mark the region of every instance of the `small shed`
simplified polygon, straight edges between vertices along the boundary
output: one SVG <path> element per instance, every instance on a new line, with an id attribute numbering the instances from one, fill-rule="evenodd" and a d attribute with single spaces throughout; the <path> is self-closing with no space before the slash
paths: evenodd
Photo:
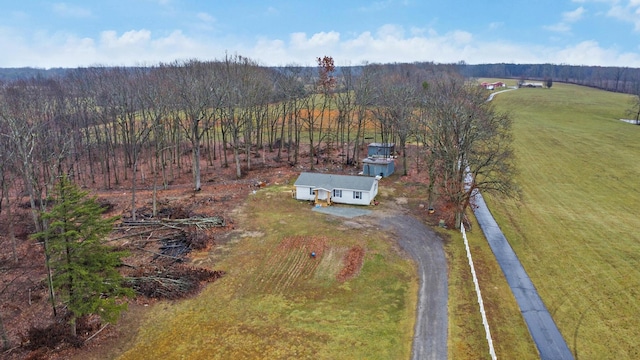
<path id="1" fill-rule="evenodd" d="M 339 203 L 359 205 L 370 205 L 373 201 L 378 192 L 378 183 L 379 177 L 371 177 L 316 173 L 302 172 L 294 184 L 296 189 L 295 194 L 296 199 L 313 201 L 319 205 L 330 205 L 333 203 Z"/>
<path id="2" fill-rule="evenodd" d="M 392 157 L 395 151 L 395 143 L 372 143 L 368 145 L 368 152 L 367 156 L 370 158 L 388 158 Z"/>
<path id="3" fill-rule="evenodd" d="M 363 164 L 363 175 L 374 176 L 387 177 L 394 173 L 395 167 L 395 160 L 392 158 L 374 158 L 370 157 L 362 160 Z"/>

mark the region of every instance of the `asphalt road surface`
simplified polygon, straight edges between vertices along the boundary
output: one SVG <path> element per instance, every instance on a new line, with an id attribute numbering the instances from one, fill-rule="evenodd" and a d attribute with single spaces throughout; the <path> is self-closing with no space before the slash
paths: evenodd
<path id="1" fill-rule="evenodd" d="M 412 360 L 437 359 L 447 359 L 448 310 L 447 306 L 448 296 L 448 289 L 447 266 L 442 239 L 433 231 L 412 216 L 401 214 L 395 214 L 388 217 L 381 218 L 380 225 L 396 234 L 399 245 L 413 258 L 417 265 L 420 279 L 417 313 L 412 350 Z"/>
<path id="2" fill-rule="evenodd" d="M 474 201 L 477 206 L 474 210 L 475 215 L 516 299 L 528 328 L 540 354 L 540 358 L 545 360 L 550 359 L 554 360 L 573 359 L 572 354 L 546 307 L 539 296 L 533 284 L 510 245 L 491 214 L 481 194 L 477 193 Z"/>

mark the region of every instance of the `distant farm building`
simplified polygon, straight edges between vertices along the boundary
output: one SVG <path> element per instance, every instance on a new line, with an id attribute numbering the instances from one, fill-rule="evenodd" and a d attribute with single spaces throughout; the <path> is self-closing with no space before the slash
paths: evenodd
<path id="1" fill-rule="evenodd" d="M 488 90 L 493 90 L 497 88 L 504 87 L 506 87 L 506 84 L 503 82 L 500 81 L 491 83 L 486 82 L 482 82 L 480 86 Z"/>
<path id="2" fill-rule="evenodd" d="M 521 87 L 537 88 L 541 88 L 543 87 L 543 83 L 537 82 L 523 82 L 518 85 Z"/>
<path id="3" fill-rule="evenodd" d="M 378 192 L 378 185 L 379 177 L 352 176 L 347 175 L 327 174 L 303 172 L 294 183 L 296 199 L 312 201 L 317 205 L 325 206 L 334 203 L 340 203 L 358 205 L 370 205 L 374 200 Z"/>
<path id="4" fill-rule="evenodd" d="M 372 143 L 368 145 L 368 157 L 362 160 L 363 164 L 363 168 L 362 175 L 371 176 L 387 177 L 394 173 L 395 169 L 395 161 L 393 155 L 395 152 L 395 143 Z"/>

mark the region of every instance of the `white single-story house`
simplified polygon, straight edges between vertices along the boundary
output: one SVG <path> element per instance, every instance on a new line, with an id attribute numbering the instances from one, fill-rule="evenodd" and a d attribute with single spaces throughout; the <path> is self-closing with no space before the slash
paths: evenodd
<path id="1" fill-rule="evenodd" d="M 361 205 L 370 205 L 373 201 L 378 192 L 378 182 L 381 177 L 356 176 L 316 173 L 302 172 L 294 184 L 295 188 L 295 198 L 299 200 L 304 200 L 313 201 L 317 204 L 324 205 L 329 205 L 332 203 L 339 203 Z"/>

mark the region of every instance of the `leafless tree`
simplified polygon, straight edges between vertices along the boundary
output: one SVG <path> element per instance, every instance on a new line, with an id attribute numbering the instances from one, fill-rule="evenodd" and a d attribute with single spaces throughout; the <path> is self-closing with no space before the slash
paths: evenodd
<path id="1" fill-rule="evenodd" d="M 341 75 L 338 79 L 337 84 L 338 88 L 334 96 L 338 113 L 337 122 L 337 137 L 341 151 L 340 155 L 344 157 L 343 163 L 351 165 L 358 163 L 350 156 L 352 147 L 354 144 L 353 138 L 357 147 L 358 137 L 357 130 L 356 111 L 357 107 L 354 90 L 356 80 L 351 67 L 342 68 Z"/>
<path id="2" fill-rule="evenodd" d="M 141 106 L 140 117 L 143 124 L 149 124 L 150 128 L 149 136 L 152 138 L 151 144 L 153 156 L 150 161 L 153 183 L 152 208 L 152 216 L 157 216 L 157 200 L 158 178 L 161 174 L 162 186 L 166 189 L 168 182 L 166 167 L 166 162 L 167 150 L 172 147 L 168 138 L 169 119 L 171 115 L 174 95 L 172 92 L 172 80 L 167 67 L 161 65 L 157 67 L 153 67 L 145 74 L 144 79 L 140 84 L 141 88 L 138 95 Z"/>
<path id="3" fill-rule="evenodd" d="M 318 57 L 316 60 L 318 67 L 318 74 L 317 89 L 322 98 L 321 106 L 319 110 L 318 137 L 317 148 L 321 149 L 322 142 L 326 139 L 327 141 L 327 151 L 331 151 L 331 140 L 334 136 L 331 130 L 332 124 L 331 111 L 334 95 L 334 90 L 336 86 L 336 79 L 334 75 L 335 67 L 333 58 L 329 56 L 323 56 L 322 58 Z"/>
<path id="4" fill-rule="evenodd" d="M 407 175 L 408 163 L 407 165 L 406 146 L 407 140 L 411 136 L 416 118 L 415 113 L 418 103 L 418 95 L 416 87 L 410 76 L 406 76 L 403 74 L 394 73 L 386 75 L 380 79 L 376 94 L 376 103 L 373 112 L 381 126 L 383 143 L 390 143 L 395 136 L 398 139 L 403 158 L 403 175 Z"/>
<path id="5" fill-rule="evenodd" d="M 64 136 L 65 118 L 67 102 L 58 80 L 34 79 L 14 83 L 4 88 L 2 98 L 3 104 L 0 108 L 0 118 L 3 123 L 1 137 L 14 154 L 14 167 L 22 177 L 25 190 L 29 197 L 32 218 L 37 231 L 41 231 L 47 227 L 46 222 L 41 221 L 40 214 L 46 210 L 47 204 L 46 200 L 48 192 L 52 187 L 59 175 L 65 172 L 63 167 L 70 145 L 69 139 Z M 43 242 L 45 257 L 45 264 L 47 268 L 50 298 L 54 315 L 56 314 L 48 252 L 48 243 L 45 238 Z"/>
<path id="6" fill-rule="evenodd" d="M 276 98 L 280 103 L 279 109 L 281 109 L 279 135 L 278 152 L 276 158 L 281 160 L 283 151 L 285 144 L 285 130 L 286 128 L 287 161 L 292 163 L 291 152 L 293 146 L 294 156 L 293 163 L 297 165 L 300 140 L 300 118 L 303 101 L 307 94 L 303 81 L 303 68 L 296 65 L 289 65 L 275 72 L 275 84 Z"/>
<path id="7" fill-rule="evenodd" d="M 510 196 L 519 196 L 519 190 L 514 181 L 515 169 L 513 162 L 511 127 L 512 122 L 509 114 L 497 112 L 491 103 L 486 101 L 486 95 L 476 84 L 454 75 L 444 75 L 429 82 L 427 101 L 429 128 L 432 133 L 430 156 L 434 156 L 433 163 L 439 164 L 438 186 L 441 193 L 454 209 L 454 226 L 459 229 L 465 211 L 470 205 L 473 193 L 478 190 L 482 191 L 497 192 Z"/>
<path id="8" fill-rule="evenodd" d="M 217 87 L 213 64 L 209 62 L 204 62 L 192 60 L 182 64 L 176 64 L 176 78 L 174 79 L 179 102 L 180 109 L 186 118 L 181 124 L 191 145 L 192 157 L 192 166 L 194 185 L 194 190 L 198 192 L 201 188 L 201 146 L 206 133 L 212 127 L 215 110 L 218 106 L 214 103 L 218 100 L 214 97 L 214 92 Z"/>
<path id="9" fill-rule="evenodd" d="M 362 72 L 355 83 L 354 92 L 356 107 L 356 135 L 352 158 L 356 161 L 359 161 L 360 157 L 360 149 L 364 146 L 364 142 L 366 137 L 367 122 L 370 118 L 371 111 L 370 110 L 375 101 L 375 96 L 376 80 L 378 77 L 378 67 L 374 65 L 365 65 Z"/>

